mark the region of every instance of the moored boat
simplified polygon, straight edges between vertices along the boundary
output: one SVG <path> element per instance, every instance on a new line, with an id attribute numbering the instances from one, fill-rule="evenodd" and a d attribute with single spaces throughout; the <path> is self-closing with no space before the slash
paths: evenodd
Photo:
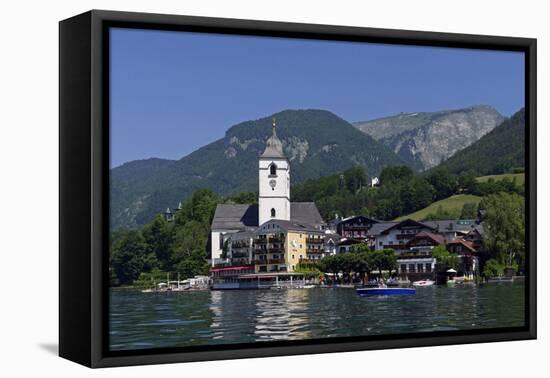
<path id="1" fill-rule="evenodd" d="M 387 288 L 362 288 L 356 289 L 357 294 L 362 297 L 367 296 L 378 296 L 399 295 L 412 295 L 416 293 L 416 290 L 413 288 L 401 288 L 389 287 L 391 288 L 385 287 Z"/>
<path id="2" fill-rule="evenodd" d="M 422 280 L 414 282 L 413 283 L 412 285 L 415 287 L 422 287 L 431 286 L 435 284 L 435 283 L 436 282 L 429 279 L 425 279 L 427 280 Z"/>

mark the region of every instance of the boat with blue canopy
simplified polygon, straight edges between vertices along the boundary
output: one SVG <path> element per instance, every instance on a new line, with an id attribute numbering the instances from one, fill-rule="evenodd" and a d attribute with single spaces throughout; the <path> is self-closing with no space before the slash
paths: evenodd
<path id="1" fill-rule="evenodd" d="M 378 288 L 360 288 L 356 289 L 357 294 L 362 297 L 371 296 L 380 296 L 401 295 L 412 295 L 416 293 L 416 289 L 412 288 L 387 287 L 383 288 L 382 286 Z"/>

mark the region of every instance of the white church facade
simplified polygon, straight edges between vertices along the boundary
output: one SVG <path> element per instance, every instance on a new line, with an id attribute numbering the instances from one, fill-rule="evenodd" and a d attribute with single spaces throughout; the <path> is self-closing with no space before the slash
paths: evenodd
<path id="1" fill-rule="evenodd" d="M 272 219 L 290 220 L 290 167 L 288 159 L 284 156 L 282 143 L 277 137 L 274 122 L 273 127 L 272 136 L 266 141 L 266 149 L 259 159 L 259 196 L 258 200 L 259 208 L 259 223 L 260 225 Z"/>

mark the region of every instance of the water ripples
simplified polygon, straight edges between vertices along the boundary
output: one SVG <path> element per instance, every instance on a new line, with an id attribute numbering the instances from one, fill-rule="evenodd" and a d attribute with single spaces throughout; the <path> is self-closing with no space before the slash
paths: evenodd
<path id="1" fill-rule="evenodd" d="M 112 350 L 139 349 L 280 340 L 297 340 L 344 336 L 377 335 L 416 332 L 445 331 L 463 329 L 522 326 L 524 322 L 524 287 L 520 284 L 498 284 L 449 288 L 445 287 L 431 287 L 418 289 L 416 295 L 409 297 L 384 297 L 360 298 L 352 289 L 312 289 L 217 291 L 160 293 L 145 293 L 117 290 L 111 290 L 110 343 Z"/>

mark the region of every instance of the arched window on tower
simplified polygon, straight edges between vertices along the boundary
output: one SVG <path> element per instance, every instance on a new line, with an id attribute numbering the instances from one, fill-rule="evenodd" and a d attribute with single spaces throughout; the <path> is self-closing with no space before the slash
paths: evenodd
<path id="1" fill-rule="evenodd" d="M 276 211 L 273 207 L 271 210 L 271 216 L 273 219 L 276 215 Z"/>
<path id="2" fill-rule="evenodd" d="M 275 165 L 274 163 L 270 165 L 270 176 L 276 176 L 277 174 L 277 168 L 276 163 Z"/>

